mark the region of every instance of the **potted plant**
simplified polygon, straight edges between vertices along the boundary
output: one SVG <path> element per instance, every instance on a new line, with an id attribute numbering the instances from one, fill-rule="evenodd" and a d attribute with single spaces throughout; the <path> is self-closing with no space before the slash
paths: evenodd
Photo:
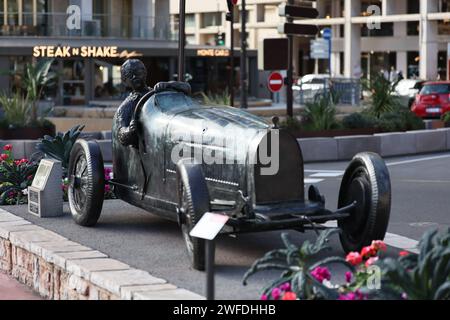
<path id="1" fill-rule="evenodd" d="M 15 74 L 15 76 L 19 76 L 21 81 L 22 87 L 17 92 L 12 94 L 4 93 L 0 94 L 0 104 L 3 109 L 3 118 L 0 122 L 0 139 L 8 140 L 15 139 L 37 139 L 47 135 L 55 135 L 55 126 L 50 122 L 45 119 L 45 115 L 38 116 L 38 104 L 43 94 L 43 90 L 47 87 L 53 85 L 57 75 L 49 70 L 54 60 L 42 60 L 35 64 L 30 64 L 26 65 L 24 73 L 20 75 Z"/>
<path id="2" fill-rule="evenodd" d="M 445 113 L 442 117 L 441 120 L 444 124 L 444 127 L 449 128 L 450 126 L 450 112 Z"/>

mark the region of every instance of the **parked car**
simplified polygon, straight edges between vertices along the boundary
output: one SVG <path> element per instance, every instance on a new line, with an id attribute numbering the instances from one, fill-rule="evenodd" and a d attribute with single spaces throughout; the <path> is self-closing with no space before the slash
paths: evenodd
<path id="1" fill-rule="evenodd" d="M 438 81 L 440 82 L 428 82 L 424 83 L 423 87 L 413 103 L 412 107 L 412 111 L 418 116 L 422 118 L 439 118 L 445 113 L 450 111 L 450 82 Z"/>
<path id="2" fill-rule="evenodd" d="M 301 100 L 299 103 L 303 103 L 312 102 L 317 96 L 322 94 L 325 90 L 325 89 L 330 87 L 331 83 L 331 79 L 329 74 L 311 74 L 301 77 L 293 87 L 293 89 L 297 96 L 302 95 Z"/>
<path id="3" fill-rule="evenodd" d="M 426 81 L 417 79 L 402 79 L 397 85 L 393 94 L 394 95 L 399 97 L 401 101 L 402 105 L 406 106 L 410 109 L 412 106 L 416 97 L 419 93 L 423 86 Z"/>
<path id="4" fill-rule="evenodd" d="M 191 237 L 190 232 L 207 211 L 229 216 L 228 222 L 222 233 L 232 235 L 245 232 L 257 232 L 289 229 L 299 231 L 324 229 L 327 221 L 336 221 L 342 231 L 340 235 L 341 243 L 346 252 L 356 251 L 376 240 L 383 240 L 388 226 L 391 204 L 391 186 L 388 169 L 381 157 L 373 153 L 362 153 L 355 156 L 344 175 L 339 193 L 338 210 L 329 211 L 325 207 L 325 199 L 314 185 L 305 194 L 304 163 L 301 149 L 297 140 L 286 131 L 278 128 L 278 121 L 275 117 L 271 124 L 260 118 L 237 108 L 200 105 L 185 93 L 172 90 L 153 90 L 142 98 L 136 108 L 133 119 L 139 123 L 138 146 L 124 146 L 118 142 L 118 129 L 113 126 L 113 156 L 114 178 L 110 183 L 119 199 L 165 218 L 179 223 L 192 267 L 201 270 L 205 268 L 205 244 L 203 240 Z M 94 226 L 101 215 L 105 185 L 102 154 L 96 141 L 78 140 L 71 151 L 69 170 L 69 202 L 72 215 L 76 223 L 85 226 Z M 227 161 L 207 162 L 198 160 L 197 156 L 206 153 Z M 262 149 L 279 159 L 278 164 L 267 162 L 267 156 Z M 174 153 L 182 158 L 175 162 L 173 157 Z M 277 149 L 270 141 L 278 139 Z M 271 165 L 278 166 L 272 173 Z"/>

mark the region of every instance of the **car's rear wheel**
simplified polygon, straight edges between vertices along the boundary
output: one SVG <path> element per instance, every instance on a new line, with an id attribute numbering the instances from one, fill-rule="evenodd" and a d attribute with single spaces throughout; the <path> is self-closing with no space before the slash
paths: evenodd
<path id="1" fill-rule="evenodd" d="M 178 180 L 179 206 L 182 234 L 186 245 L 187 251 L 191 264 L 192 268 L 202 271 L 205 270 L 205 240 L 192 237 L 189 234 L 205 213 L 210 211 L 210 201 L 208 189 L 201 165 L 195 164 L 188 161 L 181 161 L 178 165 Z"/>
<path id="2" fill-rule="evenodd" d="M 365 246 L 370 245 L 373 240 L 383 240 L 387 230 L 389 221 L 391 206 L 391 186 L 389 172 L 384 162 L 379 155 L 372 153 L 362 153 L 355 156 L 346 171 L 341 186 L 339 197 L 339 208 L 343 208 L 355 202 L 357 207 L 350 211 L 350 217 L 339 221 L 338 224 L 342 231 L 340 237 L 341 243 L 343 248 L 346 252 L 359 251 Z"/>
<path id="3" fill-rule="evenodd" d="M 72 216 L 75 222 L 82 226 L 94 226 L 97 222 L 101 214 L 104 198 L 105 183 L 103 159 L 101 151 L 97 143 L 92 141 L 78 140 L 74 145 L 70 156 L 69 169 L 69 183 L 68 194 L 69 204 Z"/>

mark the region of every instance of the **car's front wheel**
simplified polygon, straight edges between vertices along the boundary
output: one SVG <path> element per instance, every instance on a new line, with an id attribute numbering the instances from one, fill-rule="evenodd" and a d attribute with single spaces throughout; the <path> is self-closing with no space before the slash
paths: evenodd
<path id="1" fill-rule="evenodd" d="M 379 155 L 372 153 L 362 153 L 355 156 L 346 171 L 342 182 L 339 197 L 339 209 L 356 202 L 356 207 L 350 213 L 350 217 L 343 220 L 340 220 L 338 224 L 342 231 L 340 237 L 341 243 L 345 252 L 359 251 L 365 246 L 370 245 L 373 240 L 383 240 L 387 230 L 389 221 L 391 206 L 391 185 L 389 172 L 384 162 Z"/>
<path id="2" fill-rule="evenodd" d="M 97 143 L 92 141 L 78 140 L 74 145 L 71 152 L 69 166 L 69 183 L 68 194 L 69 204 L 72 216 L 75 222 L 82 226 L 94 226 L 97 222 L 101 214 L 104 198 L 105 183 L 103 159 L 101 151 Z"/>
<path id="3" fill-rule="evenodd" d="M 179 205 L 179 210 L 182 233 L 186 246 L 191 265 L 194 269 L 202 271 L 205 270 L 205 240 L 197 238 L 191 237 L 190 233 L 197 223 L 203 216 L 206 213 L 210 211 L 210 200 L 207 185 L 201 165 L 195 164 L 188 161 L 181 161 L 178 165 L 178 183 Z"/>

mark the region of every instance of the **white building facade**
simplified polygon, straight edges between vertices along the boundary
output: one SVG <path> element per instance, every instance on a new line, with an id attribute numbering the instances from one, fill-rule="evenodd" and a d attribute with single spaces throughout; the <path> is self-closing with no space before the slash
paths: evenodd
<path id="1" fill-rule="evenodd" d="M 314 24 L 322 28 L 330 27 L 333 31 L 331 70 L 333 74 L 342 74 L 348 77 L 367 76 L 374 72 L 393 69 L 402 72 L 405 77 L 417 77 L 425 79 L 447 78 L 447 48 L 450 41 L 450 0 L 318 0 L 313 2 L 299 1 L 299 4 L 317 7 L 321 15 L 316 19 L 296 21 L 297 23 Z M 227 8 L 225 0 L 187 0 L 187 40 L 190 45 L 217 45 L 218 34 L 225 34 L 225 46 L 230 47 L 230 25 L 225 19 Z M 248 20 L 248 43 L 250 49 L 258 49 L 258 45 L 262 39 L 272 37 L 282 37 L 276 29 L 285 20 L 278 16 L 278 6 L 287 1 L 263 0 L 247 0 Z M 315 71 L 328 72 L 328 61 L 320 61 L 317 68 L 314 61 L 309 58 L 310 38 L 296 38 L 295 43 L 296 53 L 294 57 L 297 76 Z M 236 49 L 240 44 L 240 17 L 236 17 L 234 28 Z M 171 16 L 176 25 L 178 14 L 178 0 L 170 0 Z"/>

